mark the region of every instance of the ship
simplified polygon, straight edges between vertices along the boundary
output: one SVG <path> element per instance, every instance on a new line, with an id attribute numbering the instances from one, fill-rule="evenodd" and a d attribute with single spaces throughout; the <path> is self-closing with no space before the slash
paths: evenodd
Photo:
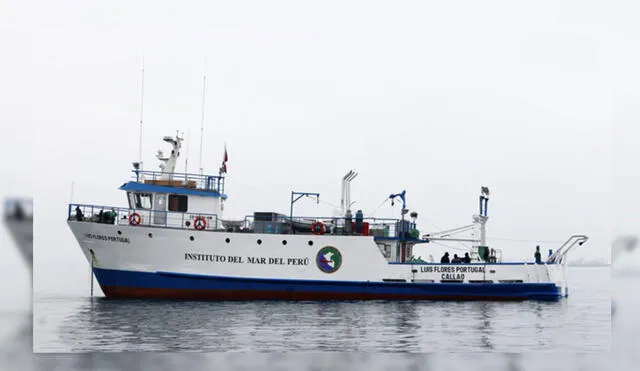
<path id="1" fill-rule="evenodd" d="M 96 204 L 68 203 L 67 223 L 107 299 L 230 300 L 558 300 L 568 297 L 566 261 L 567 253 L 589 240 L 586 235 L 573 235 L 543 260 L 504 262 L 501 251 L 486 245 L 486 230 L 489 189 L 485 186 L 480 187 L 479 212 L 472 216 L 473 223 L 460 227 L 421 235 L 417 227 L 418 212 L 407 209 L 407 190 L 383 196 L 393 205 L 400 204 L 399 218 L 377 218 L 365 216 L 362 210 L 350 211 L 350 181 L 358 174 L 351 170 L 342 179 L 341 211 L 329 217 L 310 217 L 293 215 L 293 204 L 301 197 L 320 197 L 315 193 L 292 192 L 289 215 L 274 211 L 256 211 L 239 220 L 224 219 L 225 185 L 227 153 L 217 175 L 175 173 L 183 139 L 177 134 L 162 139 L 171 146 L 170 154 L 157 153 L 160 171 L 144 170 L 139 162 L 133 162 L 132 177 L 118 188 L 126 195 L 127 205 L 122 207 Z M 441 259 L 447 249 L 440 246 L 447 241 L 471 243 L 464 256 Z M 413 250 L 418 247 L 427 249 L 429 258 L 416 257 Z M 475 237 L 466 239 L 454 236 L 464 231 L 471 231 Z"/>

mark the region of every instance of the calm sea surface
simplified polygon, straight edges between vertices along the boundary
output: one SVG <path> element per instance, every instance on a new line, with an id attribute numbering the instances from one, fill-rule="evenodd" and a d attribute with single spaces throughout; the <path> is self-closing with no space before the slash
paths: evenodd
<path id="1" fill-rule="evenodd" d="M 532 301 L 512 303 L 490 302 L 392 302 L 386 301 L 364 302 L 185 302 L 163 301 L 117 301 L 100 298 L 42 298 L 34 300 L 34 352 L 146 351 L 173 352 L 183 351 L 216 352 L 238 351 L 243 352 L 346 352 L 351 351 L 384 352 L 608 352 L 611 348 L 611 277 L 609 268 L 570 268 L 571 291 L 568 299 L 553 303 Z"/>

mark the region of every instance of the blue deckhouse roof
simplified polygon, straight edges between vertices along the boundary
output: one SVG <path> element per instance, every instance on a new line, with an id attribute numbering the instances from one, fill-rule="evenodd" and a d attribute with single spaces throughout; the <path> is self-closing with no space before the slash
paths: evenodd
<path id="1" fill-rule="evenodd" d="M 227 195 L 211 190 L 202 190 L 178 187 L 167 186 L 141 183 L 132 181 L 126 183 L 119 188 L 119 190 L 140 192 L 159 193 L 167 193 L 185 195 L 192 195 L 208 197 L 220 197 L 223 199 L 227 199 Z"/>

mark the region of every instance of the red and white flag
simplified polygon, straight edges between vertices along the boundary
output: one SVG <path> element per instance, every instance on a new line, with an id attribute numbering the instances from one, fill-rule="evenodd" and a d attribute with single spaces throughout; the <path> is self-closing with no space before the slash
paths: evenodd
<path id="1" fill-rule="evenodd" d="M 220 172 L 223 173 L 227 173 L 227 168 L 226 163 L 228 160 L 228 155 L 226 145 L 225 143 L 225 150 L 222 165 L 220 169 Z"/>

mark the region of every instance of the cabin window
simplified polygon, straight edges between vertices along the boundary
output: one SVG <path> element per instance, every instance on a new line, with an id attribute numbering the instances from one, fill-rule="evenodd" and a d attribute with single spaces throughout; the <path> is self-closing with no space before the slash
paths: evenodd
<path id="1" fill-rule="evenodd" d="M 146 209 L 151 209 L 152 205 L 152 195 L 150 194 L 136 193 L 134 198 L 135 204 L 135 208 Z"/>
<path id="2" fill-rule="evenodd" d="M 188 197 L 184 195 L 169 195 L 169 199 L 168 208 L 169 211 L 180 212 L 187 212 L 188 208 Z"/>
<path id="3" fill-rule="evenodd" d="M 129 192 L 127 192 L 129 207 L 130 208 L 132 209 L 135 208 L 135 197 L 133 193 Z"/>

